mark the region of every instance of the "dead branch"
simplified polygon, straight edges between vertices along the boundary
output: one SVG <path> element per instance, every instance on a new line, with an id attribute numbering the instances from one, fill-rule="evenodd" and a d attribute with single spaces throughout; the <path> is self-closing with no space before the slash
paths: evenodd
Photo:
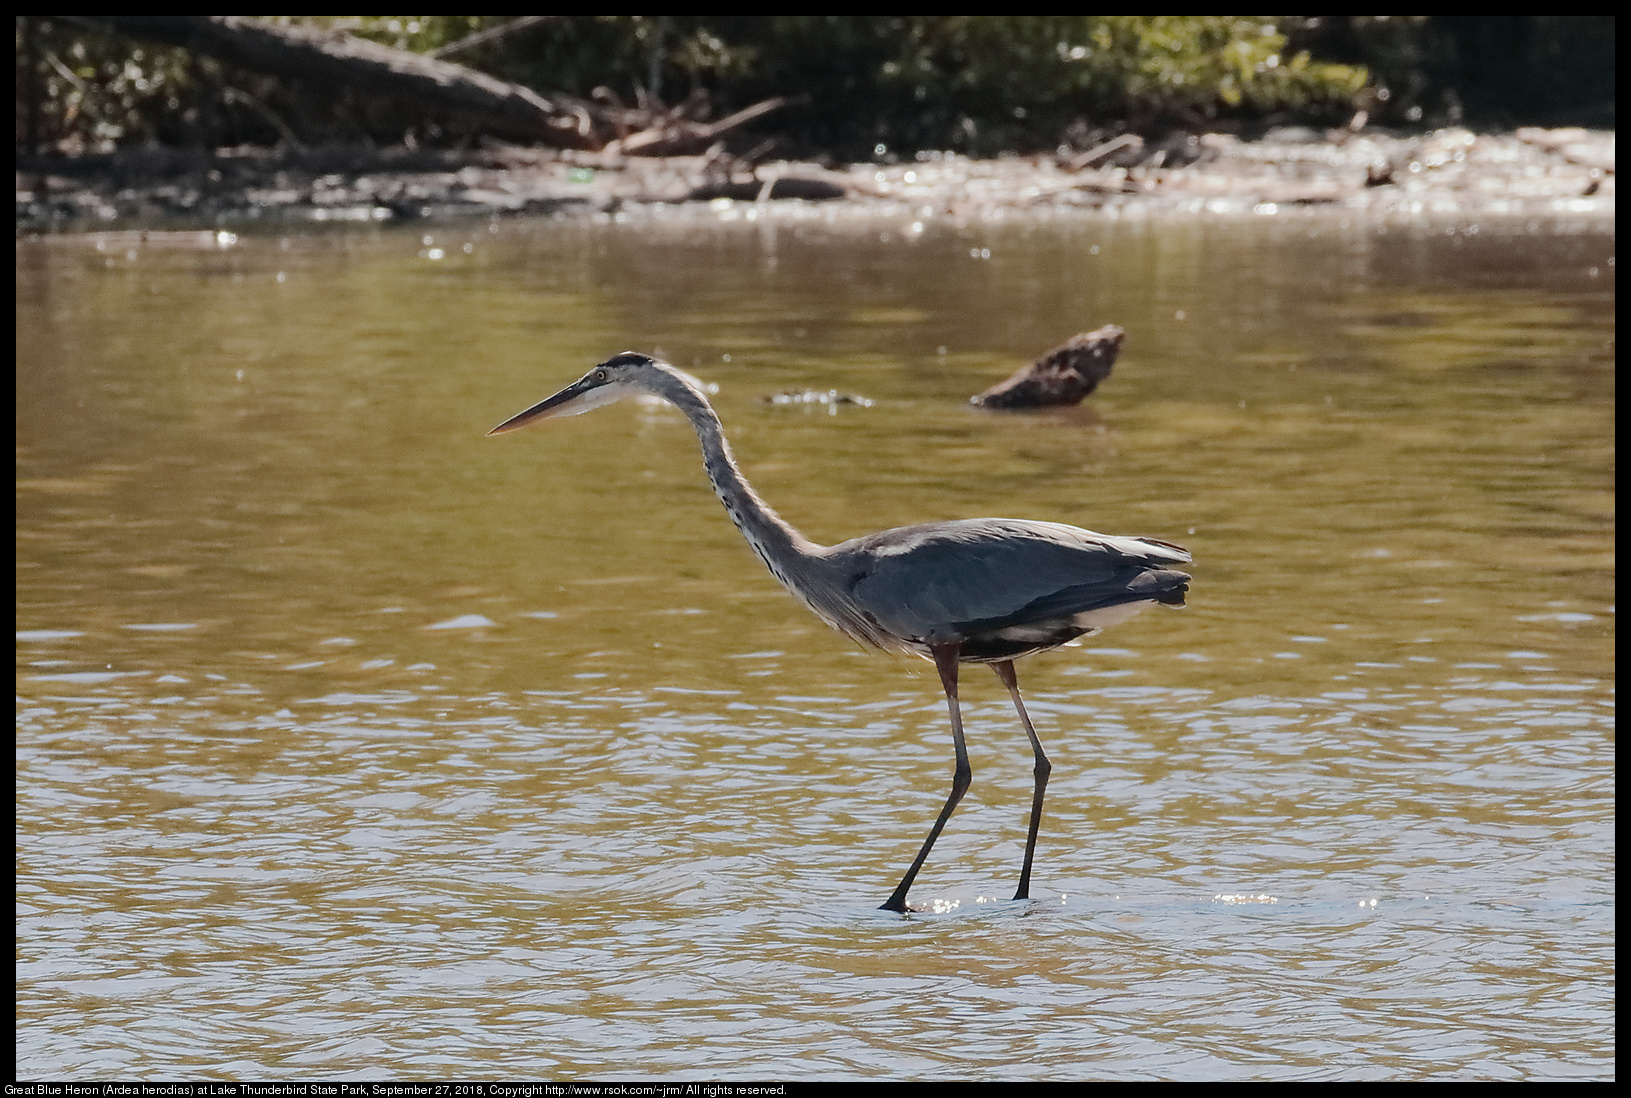
<path id="1" fill-rule="evenodd" d="M 727 133 L 787 105 L 786 97 L 775 97 L 760 102 L 712 123 L 701 123 L 687 120 L 672 113 L 655 125 L 632 134 L 607 146 L 607 152 L 619 152 L 626 155 L 655 156 L 681 155 L 705 148 Z"/>
<path id="2" fill-rule="evenodd" d="M 277 24 L 242 16 L 114 16 L 63 17 L 92 28 L 167 43 L 243 68 L 297 79 L 342 83 L 412 101 L 495 132 L 565 147 L 590 148 L 599 146 L 588 105 L 564 99 L 546 99 L 524 86 L 508 83 L 454 63 L 399 50 L 335 30 Z"/>

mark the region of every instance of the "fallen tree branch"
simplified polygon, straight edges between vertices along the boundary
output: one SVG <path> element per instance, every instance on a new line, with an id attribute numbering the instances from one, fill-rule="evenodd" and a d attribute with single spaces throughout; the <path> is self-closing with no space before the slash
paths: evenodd
<path id="1" fill-rule="evenodd" d="M 713 123 L 701 123 L 670 117 L 658 125 L 641 131 L 608 145 L 607 152 L 619 152 L 626 155 L 653 156 L 679 155 L 694 152 L 711 144 L 724 134 L 786 106 L 789 101 L 784 97 L 775 97 L 752 105 Z"/>
<path id="2" fill-rule="evenodd" d="M 180 47 L 243 68 L 291 78 L 345 84 L 412 101 L 494 132 L 564 147 L 594 148 L 599 146 L 589 106 L 574 101 L 546 99 L 524 86 L 502 81 L 457 64 L 385 46 L 341 31 L 278 24 L 242 16 L 114 16 L 61 17 L 85 26 Z"/>

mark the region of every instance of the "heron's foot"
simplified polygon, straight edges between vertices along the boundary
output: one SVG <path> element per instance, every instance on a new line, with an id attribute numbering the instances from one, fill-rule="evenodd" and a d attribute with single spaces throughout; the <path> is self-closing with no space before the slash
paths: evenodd
<path id="1" fill-rule="evenodd" d="M 942 913 L 943 907 L 932 903 L 926 906 L 911 903 L 901 902 L 898 906 L 892 897 L 891 900 L 880 906 L 879 910 L 891 911 L 902 915 L 928 913 Z"/>

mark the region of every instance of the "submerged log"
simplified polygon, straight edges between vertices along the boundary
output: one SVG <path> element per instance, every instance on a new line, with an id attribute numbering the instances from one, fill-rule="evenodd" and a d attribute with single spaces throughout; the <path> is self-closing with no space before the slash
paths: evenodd
<path id="1" fill-rule="evenodd" d="M 1095 331 L 1076 335 L 1003 381 L 970 399 L 974 405 L 992 408 L 1027 408 L 1076 404 L 1095 389 L 1099 383 L 1109 376 L 1124 339 L 1124 331 L 1116 325 L 1107 325 Z"/>

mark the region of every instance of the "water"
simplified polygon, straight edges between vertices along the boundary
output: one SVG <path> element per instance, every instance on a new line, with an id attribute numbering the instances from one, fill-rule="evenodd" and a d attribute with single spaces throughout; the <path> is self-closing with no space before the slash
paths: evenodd
<path id="1" fill-rule="evenodd" d="M 24 1078 L 298 1077 L 1601 1078 L 1614 1075 L 1613 601 L 1614 234 L 1603 222 L 1347 223 L 1331 213 L 1237 220 L 847 221 L 552 223 L 252 236 L 215 251 L 83 237 L 18 242 L 18 1072 Z M 1031 904 L 1014 901 L 1032 759 L 998 682 L 969 667 L 963 690 L 975 782 L 911 894 L 927 911 L 903 919 L 880 911 L 950 786 L 951 754 L 943 700 L 928 664 L 858 651 L 781 593 L 722 515 L 685 422 L 669 408 L 627 405 L 489 440 L 483 432 L 622 348 L 657 350 L 707 380 L 746 472 L 788 519 L 825 543 L 908 521 L 1009 514 L 1179 541 L 1195 553 L 1192 600 L 1018 667 L 1054 767 Z M 965 399 L 1073 332 L 1114 322 L 1130 333 L 1117 371 L 1083 408 L 1022 416 L 979 413 Z M 839 389 L 873 405 L 777 405 L 763 399 L 784 389 Z"/>

